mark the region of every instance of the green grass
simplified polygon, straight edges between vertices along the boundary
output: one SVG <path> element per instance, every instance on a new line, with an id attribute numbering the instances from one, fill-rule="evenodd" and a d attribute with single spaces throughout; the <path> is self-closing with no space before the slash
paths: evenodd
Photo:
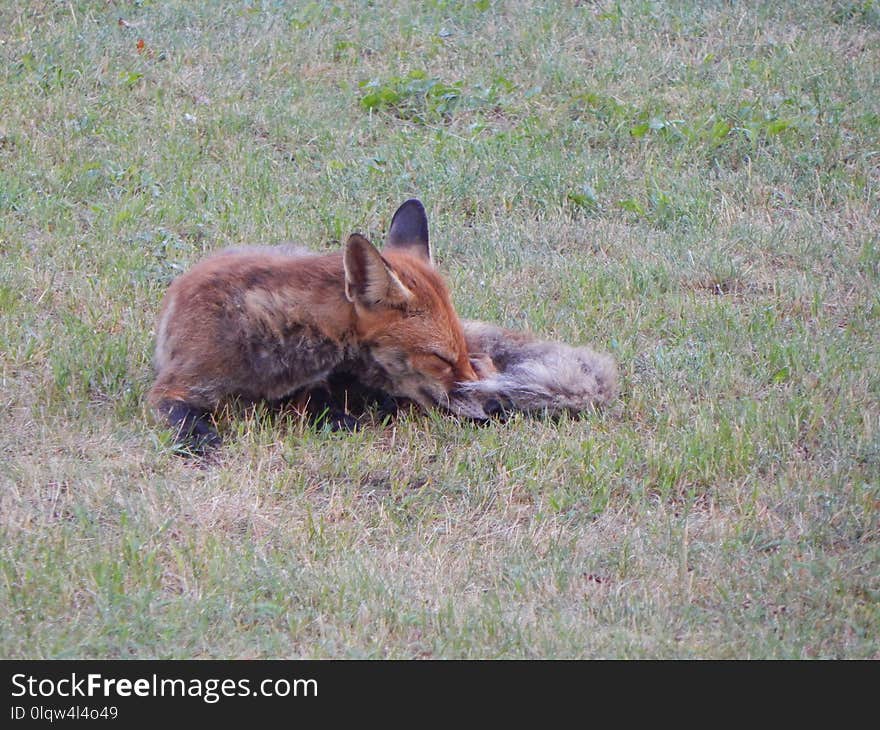
<path id="1" fill-rule="evenodd" d="M 0 3 L 0 657 L 26 657 L 880 657 L 880 55 L 880 5 L 873 1 L 716 3 L 617 1 L 550 3 L 94 2 Z M 144 406 L 157 308 L 170 279 L 209 251 L 239 243 L 287 240 L 329 251 L 354 229 L 380 239 L 397 204 L 415 194 L 427 205 L 435 249 L 461 314 L 612 352 L 621 367 L 622 395 L 613 409 L 581 420 L 514 419 L 482 428 L 425 414 L 342 436 L 256 413 L 227 423 L 227 444 L 215 461 L 202 465 L 177 457 Z"/>

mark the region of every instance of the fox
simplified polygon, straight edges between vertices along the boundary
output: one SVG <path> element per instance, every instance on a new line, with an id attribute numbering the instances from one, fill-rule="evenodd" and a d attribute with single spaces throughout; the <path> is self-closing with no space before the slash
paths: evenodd
<path id="1" fill-rule="evenodd" d="M 446 284 L 433 263 L 426 211 L 421 201 L 412 197 L 395 211 L 381 252 L 361 233 L 350 234 L 342 251 L 320 254 L 288 246 L 256 246 L 228 249 L 203 259 L 171 282 L 159 310 L 154 358 L 155 380 L 147 395 L 148 405 L 171 427 L 176 444 L 199 454 L 222 443 L 211 416 L 223 402 L 234 399 L 244 403 L 292 401 L 315 414 L 328 409 L 332 428 L 350 429 L 358 427 L 349 415 L 333 410 L 327 383 L 334 378 L 348 378 L 378 392 L 410 401 L 425 409 L 437 408 L 476 422 L 489 418 L 480 400 L 461 387 L 479 378 L 469 356 L 464 331 Z"/>
<path id="2" fill-rule="evenodd" d="M 492 415 L 508 415 L 515 412 L 576 415 L 609 405 L 619 393 L 617 366 L 613 358 L 588 347 L 543 340 L 528 332 L 506 329 L 490 323 L 463 319 L 462 324 L 471 362 L 478 375 L 478 379 L 462 384 L 462 390 L 490 409 Z"/>

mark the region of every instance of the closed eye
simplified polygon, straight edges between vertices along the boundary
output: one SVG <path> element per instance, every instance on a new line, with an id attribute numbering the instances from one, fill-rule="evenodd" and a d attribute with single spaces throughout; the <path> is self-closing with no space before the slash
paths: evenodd
<path id="1" fill-rule="evenodd" d="M 456 364 L 456 360 L 441 353 L 437 352 L 430 353 L 450 367 L 454 368 Z"/>

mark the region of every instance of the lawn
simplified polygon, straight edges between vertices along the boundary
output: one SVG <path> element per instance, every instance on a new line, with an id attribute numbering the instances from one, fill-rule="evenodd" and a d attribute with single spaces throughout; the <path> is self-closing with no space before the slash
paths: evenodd
<path id="1" fill-rule="evenodd" d="M 462 2 L 12 2 L 0 4 L 0 658 L 879 658 L 880 638 L 880 4 L 872 0 L 725 3 L 672 1 Z M 621 394 L 612 407 L 579 419 L 522 417 L 481 427 L 435 413 L 409 414 L 344 435 L 259 410 L 224 420 L 224 448 L 210 461 L 181 458 L 146 407 L 157 308 L 171 278 L 208 253 L 234 244 L 291 241 L 319 251 L 337 250 L 352 230 L 381 241 L 396 205 L 414 195 L 426 203 L 435 253 L 460 314 L 611 353 L 620 365 Z"/>

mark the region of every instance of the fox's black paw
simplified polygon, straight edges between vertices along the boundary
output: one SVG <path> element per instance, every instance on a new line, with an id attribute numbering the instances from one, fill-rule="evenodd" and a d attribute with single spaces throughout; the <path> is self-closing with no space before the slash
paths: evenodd
<path id="1" fill-rule="evenodd" d="M 396 417 L 400 409 L 400 405 L 397 399 L 389 395 L 382 393 L 381 392 L 377 398 L 376 409 L 380 419 Z"/>
<path id="2" fill-rule="evenodd" d="M 336 432 L 352 432 L 360 429 L 361 425 L 358 419 L 351 415 L 343 412 L 338 412 L 328 416 L 327 421 L 330 430 Z"/>

